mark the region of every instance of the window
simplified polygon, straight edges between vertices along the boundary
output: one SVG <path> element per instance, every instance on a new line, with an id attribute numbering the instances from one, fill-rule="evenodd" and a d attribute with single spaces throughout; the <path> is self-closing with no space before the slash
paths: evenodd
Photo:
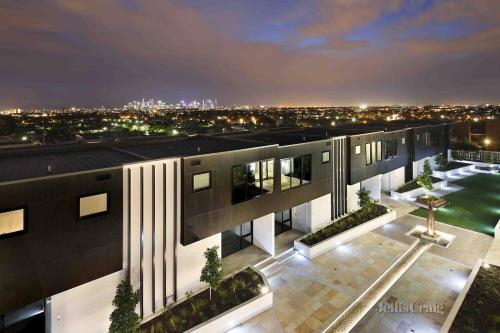
<path id="1" fill-rule="evenodd" d="M 382 157 L 382 141 L 378 141 L 376 142 L 377 152 L 376 157 L 376 161 L 381 161 Z"/>
<path id="2" fill-rule="evenodd" d="M 232 204 L 240 203 L 262 195 L 264 194 L 273 192 L 274 186 L 274 159 L 270 159 L 268 160 L 253 162 L 242 165 L 232 166 Z"/>
<path id="3" fill-rule="evenodd" d="M 271 160 L 262 161 L 261 164 L 262 171 L 261 175 L 262 179 L 262 185 L 263 193 L 269 193 L 273 192 L 274 186 L 274 159 L 269 159 Z"/>
<path id="4" fill-rule="evenodd" d="M 78 200 L 79 213 L 78 218 L 83 219 L 105 214 L 109 212 L 108 197 L 108 193 L 98 193 L 100 194 L 88 195 L 79 197 Z"/>
<path id="5" fill-rule="evenodd" d="M 280 162 L 281 164 L 281 190 L 284 191 L 293 188 L 301 186 L 311 182 L 312 178 L 312 156 L 313 155 L 310 154 L 299 157 L 282 159 Z"/>
<path id="6" fill-rule="evenodd" d="M 324 164 L 330 162 L 330 151 L 323 151 L 321 157 L 322 163 Z"/>
<path id="7" fill-rule="evenodd" d="M 24 232 L 26 228 L 26 208 L 17 208 L 19 209 L 0 210 L 0 238 L 5 236 L 12 235 Z"/>
<path id="8" fill-rule="evenodd" d="M 393 139 L 389 140 L 386 140 L 385 145 L 385 152 L 384 157 L 387 161 L 387 159 L 391 159 L 397 157 L 397 139 Z"/>
<path id="9" fill-rule="evenodd" d="M 194 192 L 205 190 L 211 188 L 211 172 L 209 171 L 210 172 L 206 172 L 195 174 L 193 175 L 192 190 Z"/>
<path id="10" fill-rule="evenodd" d="M 356 145 L 355 148 L 355 155 L 359 155 L 361 152 L 361 147 L 360 145 Z"/>
<path id="11" fill-rule="evenodd" d="M 370 143 L 366 143 L 365 145 L 366 161 L 366 165 L 370 165 L 372 163 L 371 154 L 371 145 Z"/>
<path id="12" fill-rule="evenodd" d="M 401 142 L 404 146 L 406 142 L 406 138 L 404 136 L 401 140 Z"/>

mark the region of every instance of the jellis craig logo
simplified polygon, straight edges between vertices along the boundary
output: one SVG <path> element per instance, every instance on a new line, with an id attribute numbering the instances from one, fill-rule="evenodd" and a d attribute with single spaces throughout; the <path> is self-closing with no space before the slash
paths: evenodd
<path id="1" fill-rule="evenodd" d="M 445 309 L 444 305 L 435 303 L 433 304 L 426 304 L 412 303 L 408 304 L 397 301 L 396 302 L 390 303 L 383 302 L 378 304 L 377 312 L 390 313 L 434 313 L 441 316 L 444 315 L 444 309 Z"/>

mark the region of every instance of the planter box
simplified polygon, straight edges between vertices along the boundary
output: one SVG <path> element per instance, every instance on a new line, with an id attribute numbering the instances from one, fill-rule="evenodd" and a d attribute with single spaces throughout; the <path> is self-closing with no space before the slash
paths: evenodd
<path id="1" fill-rule="evenodd" d="M 383 225 L 396 219 L 396 211 L 388 209 L 388 213 L 387 213 L 341 233 L 330 238 L 322 241 L 314 245 L 309 246 L 299 241 L 310 234 L 305 235 L 294 241 L 294 248 L 299 251 L 299 253 L 308 258 L 311 259 L 326 252 L 352 240 Z"/>
<path id="2" fill-rule="evenodd" d="M 499 219 L 495 228 L 494 238 L 500 238 L 500 219 Z"/>
<path id="3" fill-rule="evenodd" d="M 269 291 L 265 294 L 259 295 L 249 300 L 198 325 L 186 331 L 186 333 L 221 333 L 229 330 L 250 319 L 273 306 L 273 293 L 265 277 L 259 273 L 262 277 L 265 285 Z"/>
<path id="4" fill-rule="evenodd" d="M 273 306 L 273 292 L 271 291 L 267 293 L 253 298 L 244 303 L 213 318 L 185 332 L 189 333 L 221 333 L 229 330 L 250 319 Z"/>
<path id="5" fill-rule="evenodd" d="M 451 176 L 458 175 L 462 174 L 466 172 L 469 172 L 475 169 L 475 166 L 476 165 L 472 164 L 470 165 L 446 171 L 440 171 L 434 170 L 433 172 L 433 176 L 441 178 L 446 179 Z"/>
<path id="6" fill-rule="evenodd" d="M 425 194 L 425 190 L 423 187 L 419 187 L 419 188 L 405 192 L 401 193 L 395 191 L 391 191 L 391 198 L 395 199 L 396 200 L 408 200 L 411 198 L 417 197 L 421 195 Z M 435 176 L 444 179 L 441 181 L 436 183 L 432 183 L 435 190 L 440 189 L 447 186 L 448 184 L 447 180 L 445 178 L 434 175 Z"/>

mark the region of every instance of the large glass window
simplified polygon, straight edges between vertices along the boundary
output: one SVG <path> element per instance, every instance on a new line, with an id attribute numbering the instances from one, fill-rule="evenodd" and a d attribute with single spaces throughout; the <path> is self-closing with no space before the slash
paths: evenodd
<path id="1" fill-rule="evenodd" d="M 246 182 L 245 178 L 246 170 L 246 166 L 244 165 L 232 166 L 232 204 L 239 203 L 245 201 L 246 195 Z"/>
<path id="2" fill-rule="evenodd" d="M 397 144 L 398 140 L 396 139 L 391 139 L 393 140 L 389 140 L 385 141 L 385 152 L 384 157 L 386 160 L 389 159 L 397 157 Z"/>
<path id="3" fill-rule="evenodd" d="M 302 159 L 301 157 L 300 157 L 293 158 L 292 163 L 291 187 L 293 188 L 301 185 L 302 173 L 302 166 L 301 168 Z"/>
<path id="4" fill-rule="evenodd" d="M 366 143 L 365 145 L 366 161 L 366 165 L 370 165 L 372 163 L 371 152 L 371 145 L 370 143 Z"/>
<path id="5" fill-rule="evenodd" d="M 292 159 L 288 158 L 287 159 L 283 159 L 280 161 L 281 169 L 281 190 L 285 190 L 290 188 L 291 186 L 291 179 L 290 175 L 291 173 Z"/>
<path id="6" fill-rule="evenodd" d="M 211 188 L 211 172 L 203 172 L 205 173 L 194 174 L 193 177 L 193 192 L 199 191 Z"/>
<path id="7" fill-rule="evenodd" d="M 312 179 L 312 155 L 310 154 L 308 155 L 304 155 L 302 158 L 302 185 L 309 183 Z"/>
<path id="8" fill-rule="evenodd" d="M 6 210 L 0 211 L 0 237 L 25 231 L 26 212 L 26 208 L 20 208 L 18 209 Z"/>
<path id="9" fill-rule="evenodd" d="M 263 193 L 269 193 L 273 192 L 274 186 L 274 159 L 269 159 L 271 160 L 262 161 L 261 164 L 262 171 L 261 175 L 262 181 L 262 185 Z"/>
<path id="10" fill-rule="evenodd" d="M 108 193 L 101 193 L 97 194 L 84 196 L 79 197 L 78 204 L 79 202 L 79 218 L 83 219 L 99 215 L 105 214 L 109 212 L 108 201 Z"/>
<path id="11" fill-rule="evenodd" d="M 382 141 L 377 141 L 377 148 L 376 161 L 381 161 L 382 159 Z"/>
<path id="12" fill-rule="evenodd" d="M 269 159 L 269 160 L 253 162 L 244 165 L 232 166 L 232 204 L 236 204 L 259 196 L 266 193 L 272 193 L 274 186 L 274 159 Z"/>
<path id="13" fill-rule="evenodd" d="M 300 157 L 281 159 L 281 190 L 283 191 L 303 185 L 309 183 L 312 179 L 312 155 L 308 154 Z"/>

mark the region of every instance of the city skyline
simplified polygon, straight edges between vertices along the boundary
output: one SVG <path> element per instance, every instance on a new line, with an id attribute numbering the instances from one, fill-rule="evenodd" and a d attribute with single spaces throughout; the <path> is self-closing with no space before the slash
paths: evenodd
<path id="1" fill-rule="evenodd" d="M 500 48 L 497 41 L 500 35 L 500 4 L 495 1 L 349 1 L 288 1 L 271 4 L 263 1 L 215 1 L 208 3 L 193 1 L 86 1 L 43 0 L 4 3 L 0 11 L 0 43 L 2 50 L 0 54 L 0 108 L 15 107 L 54 107 L 79 105 L 98 106 L 122 105 L 133 96 L 159 96 L 162 100 L 177 101 L 181 95 L 186 101 L 202 96 L 216 96 L 226 104 L 311 106 L 352 105 L 500 104 L 497 88 L 500 84 Z"/>

